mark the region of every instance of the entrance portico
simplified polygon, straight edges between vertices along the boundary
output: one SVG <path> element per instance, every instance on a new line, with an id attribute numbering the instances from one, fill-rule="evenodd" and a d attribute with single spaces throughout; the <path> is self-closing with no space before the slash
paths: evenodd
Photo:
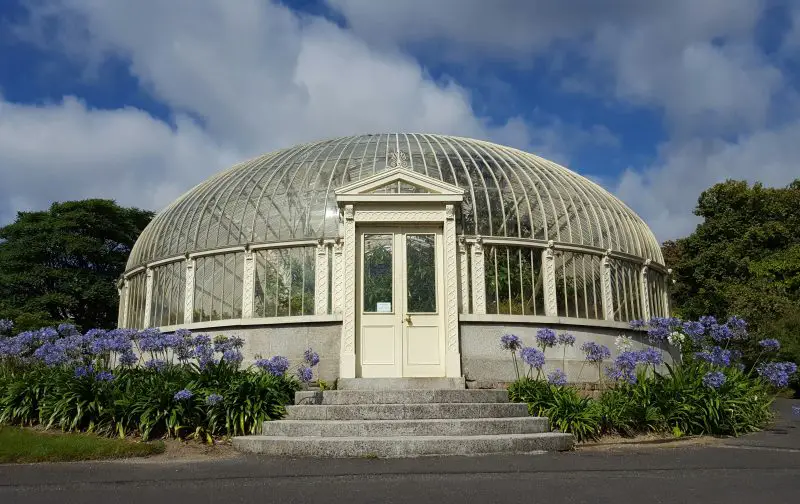
<path id="1" fill-rule="evenodd" d="M 335 190 L 342 218 L 343 237 L 341 306 L 343 319 L 341 340 L 340 377 L 461 377 L 458 331 L 458 268 L 455 214 L 464 194 L 460 188 L 406 169 L 402 156 L 392 160 L 398 167 Z"/>

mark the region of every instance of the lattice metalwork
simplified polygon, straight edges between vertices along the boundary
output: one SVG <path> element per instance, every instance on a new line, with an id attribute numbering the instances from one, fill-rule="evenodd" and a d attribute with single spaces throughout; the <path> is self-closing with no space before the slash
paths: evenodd
<path id="1" fill-rule="evenodd" d="M 531 315 L 544 315 L 544 299 L 543 280 L 541 271 L 542 249 L 538 248 L 498 245 L 484 245 L 485 260 L 484 261 L 486 293 L 486 314 Z"/>
<path id="2" fill-rule="evenodd" d="M 144 324 L 145 307 L 146 299 L 146 272 L 142 271 L 128 278 L 127 309 L 127 327 L 132 328 L 142 328 Z"/>
<path id="3" fill-rule="evenodd" d="M 596 184 L 561 166 L 531 154 L 487 142 L 441 135 L 415 134 L 382 134 L 346 137 L 301 145 L 271 153 L 239 164 L 213 177 L 189 191 L 160 213 L 144 231 L 134 247 L 128 263 L 128 270 L 156 260 L 201 251 L 247 244 L 283 242 L 298 239 L 335 238 L 338 234 L 338 216 L 333 189 L 399 165 L 465 189 L 465 198 L 459 218 L 460 232 L 466 235 L 531 238 L 598 247 L 627 253 L 664 264 L 657 241 L 642 220 L 619 200 Z M 385 189 L 406 192 L 413 188 L 399 187 Z"/>
<path id="4" fill-rule="evenodd" d="M 603 319 L 601 277 L 602 273 L 601 264 L 601 256 L 561 251 L 556 254 L 556 299 L 559 316 L 564 317 L 592 319 Z"/>
<path id="5" fill-rule="evenodd" d="M 628 321 L 641 319 L 641 312 L 640 266 L 626 261 L 613 259 L 611 263 L 611 279 L 614 313 L 614 320 L 621 321 Z"/>
<path id="6" fill-rule="evenodd" d="M 669 315 L 667 306 L 665 305 L 665 301 L 667 285 L 667 280 L 665 275 L 652 269 L 647 269 L 647 283 L 649 291 L 649 308 L 651 317 L 666 317 Z"/>
<path id="7" fill-rule="evenodd" d="M 233 319 L 241 318 L 242 312 L 243 276 L 244 252 L 234 252 L 196 258 L 193 322 Z"/>
<path id="8" fill-rule="evenodd" d="M 315 260 L 316 246 L 259 250 L 255 252 L 254 317 L 268 317 L 314 315 L 315 310 Z"/>
<path id="9" fill-rule="evenodd" d="M 153 276 L 153 288 L 151 310 L 151 325 L 157 327 L 182 324 L 184 320 L 184 316 L 186 276 L 186 268 L 183 260 L 152 268 Z"/>

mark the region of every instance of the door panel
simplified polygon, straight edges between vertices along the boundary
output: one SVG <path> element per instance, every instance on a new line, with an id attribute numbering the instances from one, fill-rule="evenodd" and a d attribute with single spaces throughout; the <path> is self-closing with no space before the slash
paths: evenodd
<path id="1" fill-rule="evenodd" d="M 359 227 L 357 248 L 358 254 L 358 272 L 357 285 L 359 374 L 364 377 L 445 376 L 443 318 L 441 309 L 443 302 L 442 229 L 435 227 L 398 227 Z"/>
<path id="2" fill-rule="evenodd" d="M 444 344 L 442 327 L 443 319 L 440 312 L 437 308 L 442 305 L 440 298 L 442 281 L 441 250 L 441 234 L 440 230 L 414 229 L 403 231 L 404 274 L 403 291 L 405 313 L 403 328 L 403 375 L 423 377 L 444 376 Z"/>

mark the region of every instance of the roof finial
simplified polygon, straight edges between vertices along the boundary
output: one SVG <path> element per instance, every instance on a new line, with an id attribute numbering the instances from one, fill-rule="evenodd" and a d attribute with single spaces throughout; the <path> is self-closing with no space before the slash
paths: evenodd
<path id="1" fill-rule="evenodd" d="M 399 168 L 408 169 L 407 155 L 399 149 L 390 153 L 389 169 L 394 169 Z"/>

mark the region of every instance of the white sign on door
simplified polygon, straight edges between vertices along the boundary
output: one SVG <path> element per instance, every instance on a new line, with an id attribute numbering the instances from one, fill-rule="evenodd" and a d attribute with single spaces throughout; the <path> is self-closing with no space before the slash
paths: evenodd
<path id="1" fill-rule="evenodd" d="M 381 313 L 390 313 L 391 311 L 391 302 L 377 302 L 376 305 L 376 312 Z"/>

